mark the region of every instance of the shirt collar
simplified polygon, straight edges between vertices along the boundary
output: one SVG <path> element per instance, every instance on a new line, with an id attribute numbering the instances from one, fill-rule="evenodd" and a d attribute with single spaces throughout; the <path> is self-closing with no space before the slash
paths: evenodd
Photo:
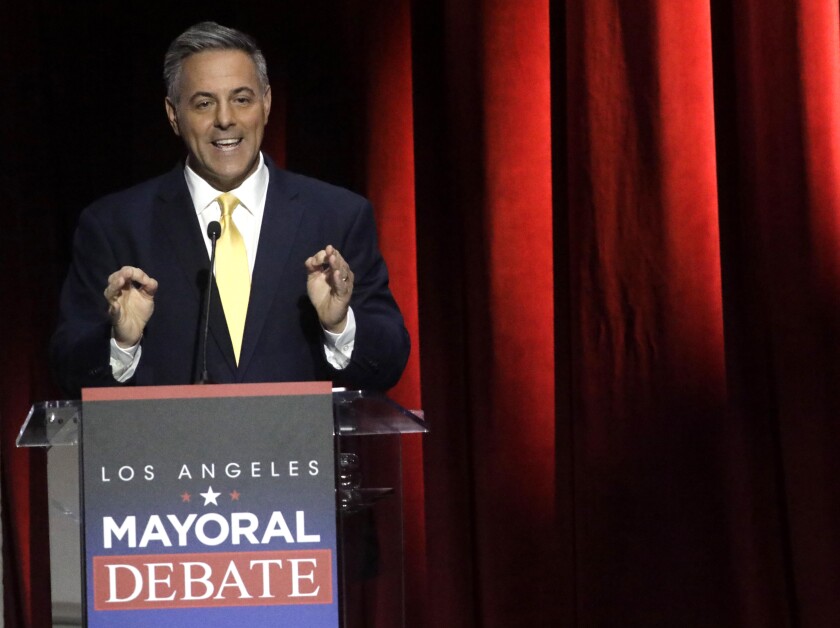
<path id="1" fill-rule="evenodd" d="M 258 165 L 254 172 L 250 175 L 236 188 L 229 191 L 239 199 L 241 206 L 254 216 L 261 217 L 263 211 L 268 184 L 269 173 L 262 152 L 260 152 Z M 223 192 L 214 188 L 186 164 L 184 170 L 187 186 L 197 214 L 201 214 L 212 205 L 219 206 L 214 200 Z"/>

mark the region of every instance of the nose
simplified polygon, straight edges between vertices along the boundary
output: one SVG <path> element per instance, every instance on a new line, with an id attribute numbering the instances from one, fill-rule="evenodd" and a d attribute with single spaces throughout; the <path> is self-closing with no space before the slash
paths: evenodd
<path id="1" fill-rule="evenodd" d="M 221 101 L 216 108 L 216 113 L 215 126 L 222 129 L 225 129 L 233 125 L 235 121 L 232 108 L 228 102 Z"/>

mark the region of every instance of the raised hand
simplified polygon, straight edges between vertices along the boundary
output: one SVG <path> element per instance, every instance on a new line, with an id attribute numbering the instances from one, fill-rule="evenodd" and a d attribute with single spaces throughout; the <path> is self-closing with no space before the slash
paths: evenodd
<path id="1" fill-rule="evenodd" d="M 345 328 L 348 310 L 353 289 L 354 276 L 349 266 L 337 249 L 330 244 L 305 261 L 307 271 L 307 292 L 311 302 L 315 308 L 322 326 L 329 331 L 335 333 L 341 333 Z"/>
<path id="2" fill-rule="evenodd" d="M 139 268 L 125 266 L 109 276 L 107 285 L 103 294 L 108 304 L 108 312 L 113 328 L 114 338 L 119 346 L 130 347 L 138 343 L 148 322 L 154 312 L 154 297 L 159 283 Z"/>

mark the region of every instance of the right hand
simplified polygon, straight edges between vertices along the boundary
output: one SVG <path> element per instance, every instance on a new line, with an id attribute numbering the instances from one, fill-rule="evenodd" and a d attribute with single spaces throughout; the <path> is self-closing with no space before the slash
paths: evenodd
<path id="1" fill-rule="evenodd" d="M 139 268 L 125 266 L 109 276 L 104 295 L 109 307 L 108 311 L 113 329 L 114 338 L 119 346 L 125 348 L 136 345 L 140 340 L 146 325 L 154 312 L 154 297 L 159 283 Z"/>

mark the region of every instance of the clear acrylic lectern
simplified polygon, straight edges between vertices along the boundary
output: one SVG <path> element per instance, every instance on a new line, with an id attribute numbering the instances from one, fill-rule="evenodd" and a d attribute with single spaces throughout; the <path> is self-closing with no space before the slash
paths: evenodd
<path id="1" fill-rule="evenodd" d="M 345 628 L 380 626 L 390 628 L 404 625 L 404 588 L 401 435 L 426 433 L 428 429 L 421 412 L 406 410 L 382 394 L 334 389 L 332 393 L 336 452 L 336 497 L 339 515 L 338 520 L 341 625 Z M 81 401 L 46 401 L 33 405 L 19 433 L 17 447 L 47 447 L 50 515 L 50 548 L 54 627 L 82 625 L 82 589 L 80 545 L 79 476 L 79 428 L 83 418 L 83 406 Z"/>

